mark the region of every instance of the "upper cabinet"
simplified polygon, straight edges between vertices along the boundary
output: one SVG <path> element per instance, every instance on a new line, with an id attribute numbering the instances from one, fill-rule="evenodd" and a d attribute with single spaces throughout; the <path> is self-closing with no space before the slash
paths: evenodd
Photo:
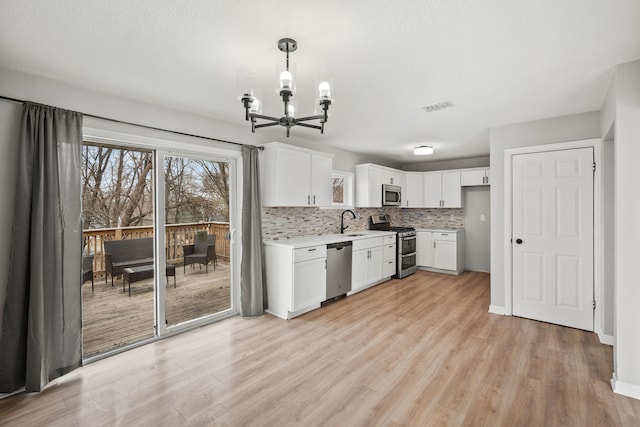
<path id="1" fill-rule="evenodd" d="M 280 143 L 279 142 L 264 144 L 264 149 L 261 155 L 261 170 L 262 174 L 261 185 L 262 202 L 263 206 L 331 206 L 332 200 L 332 170 L 333 156 L 325 153 Z"/>
<path id="2" fill-rule="evenodd" d="M 404 172 L 382 166 L 370 164 L 355 165 L 355 186 L 356 190 L 355 207 L 382 207 L 382 184 L 404 186 Z"/>
<path id="3" fill-rule="evenodd" d="M 405 176 L 405 181 L 404 192 L 402 196 L 403 200 L 402 206 L 410 208 L 419 208 L 424 207 L 423 197 L 424 199 L 424 173 L 418 172 L 407 172 Z"/>
<path id="4" fill-rule="evenodd" d="M 463 170 L 461 173 L 461 186 L 476 186 L 489 185 L 489 176 L 490 168 L 483 168 L 481 169 Z"/>
<path id="5" fill-rule="evenodd" d="M 462 207 L 461 176 L 460 171 L 449 171 L 447 172 L 429 172 L 424 174 L 424 208 L 458 208 Z"/>

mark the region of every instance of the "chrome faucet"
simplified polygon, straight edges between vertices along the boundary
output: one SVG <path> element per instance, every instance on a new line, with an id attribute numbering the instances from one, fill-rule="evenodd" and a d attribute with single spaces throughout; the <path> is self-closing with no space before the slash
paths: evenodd
<path id="1" fill-rule="evenodd" d="M 343 234 L 345 229 L 349 228 L 347 227 L 349 226 L 344 226 L 344 214 L 348 212 L 352 214 L 352 218 L 354 219 L 357 217 L 356 216 L 355 212 L 349 209 L 342 211 L 341 215 L 340 234 Z"/>

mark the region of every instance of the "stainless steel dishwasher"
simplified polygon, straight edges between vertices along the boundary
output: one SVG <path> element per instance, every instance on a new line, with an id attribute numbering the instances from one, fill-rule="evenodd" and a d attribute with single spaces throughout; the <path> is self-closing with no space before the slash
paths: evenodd
<path id="1" fill-rule="evenodd" d="M 352 241 L 336 243 L 327 245 L 327 252 L 326 299 L 329 300 L 343 295 L 351 290 L 352 258 Z"/>

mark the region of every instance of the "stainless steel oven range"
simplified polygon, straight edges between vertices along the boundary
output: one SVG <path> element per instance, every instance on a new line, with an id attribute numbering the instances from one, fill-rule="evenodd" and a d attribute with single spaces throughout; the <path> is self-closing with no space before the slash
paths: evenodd
<path id="1" fill-rule="evenodd" d="M 396 268 L 396 273 L 394 277 L 399 278 L 403 278 L 411 274 L 415 273 L 417 257 L 416 254 L 416 232 L 414 227 L 392 227 L 390 223 L 390 215 L 383 214 L 369 217 L 369 229 L 373 230 L 390 231 L 394 231 L 397 233 L 396 244 L 397 255 Z"/>

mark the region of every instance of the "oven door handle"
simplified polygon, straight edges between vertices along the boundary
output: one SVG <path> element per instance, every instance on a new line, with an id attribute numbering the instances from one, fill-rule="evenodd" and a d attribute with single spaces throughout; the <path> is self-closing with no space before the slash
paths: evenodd
<path id="1" fill-rule="evenodd" d="M 412 252 L 412 253 L 405 254 L 401 254 L 401 256 L 402 258 L 411 256 L 415 256 L 416 254 L 416 252 Z"/>
<path id="2" fill-rule="evenodd" d="M 405 237 L 403 237 L 399 238 L 403 241 L 410 240 L 415 240 L 416 238 L 416 236 L 409 236 Z"/>

